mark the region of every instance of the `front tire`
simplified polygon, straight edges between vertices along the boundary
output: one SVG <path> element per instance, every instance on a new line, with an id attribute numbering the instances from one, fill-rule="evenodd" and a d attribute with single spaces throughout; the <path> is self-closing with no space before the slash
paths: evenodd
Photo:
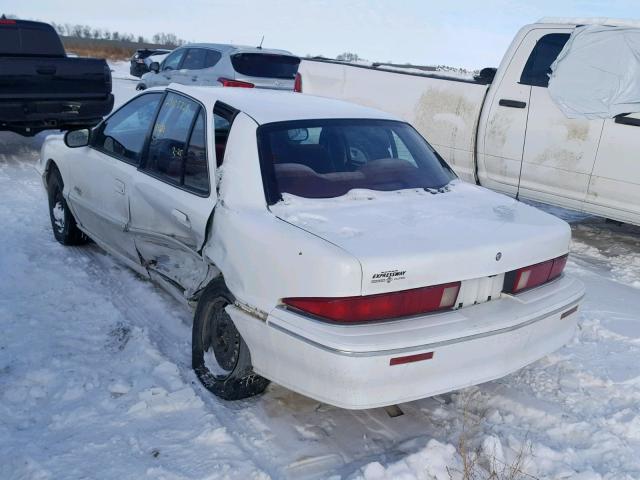
<path id="1" fill-rule="evenodd" d="M 55 166 L 51 166 L 52 170 L 48 176 L 47 187 L 50 218 L 53 232 L 56 240 L 63 245 L 80 245 L 88 242 L 88 237 L 81 231 L 80 231 L 63 195 L 63 181 L 59 171 Z"/>
<path id="2" fill-rule="evenodd" d="M 253 371 L 249 349 L 236 328 L 231 318 L 225 310 L 226 306 L 234 304 L 235 299 L 224 283 L 223 279 L 219 277 L 211 282 L 202 295 L 197 306 L 194 319 L 192 335 L 192 367 L 203 386 L 220 398 L 227 400 L 237 400 L 261 394 L 270 382 Z"/>

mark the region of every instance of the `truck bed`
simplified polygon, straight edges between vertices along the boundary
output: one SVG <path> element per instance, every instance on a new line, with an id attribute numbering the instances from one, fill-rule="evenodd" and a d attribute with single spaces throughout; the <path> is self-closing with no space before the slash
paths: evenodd
<path id="1" fill-rule="evenodd" d="M 103 98 L 111 94 L 111 77 L 110 72 L 104 60 L 87 58 L 47 57 L 8 57 L 0 57 L 0 100 L 36 99 L 51 100 L 59 98 L 71 99 L 96 98 Z"/>
<path id="2" fill-rule="evenodd" d="M 412 124 L 450 164 L 459 176 L 468 181 L 475 181 L 474 157 L 477 125 L 485 96 L 489 85 L 480 81 L 445 76 L 435 73 L 407 72 L 320 59 L 304 59 L 299 66 L 304 93 L 341 99 L 361 104 L 391 113 Z"/>

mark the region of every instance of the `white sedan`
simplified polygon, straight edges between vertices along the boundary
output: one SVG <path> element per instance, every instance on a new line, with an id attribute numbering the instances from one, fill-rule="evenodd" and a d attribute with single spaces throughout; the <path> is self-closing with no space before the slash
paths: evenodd
<path id="1" fill-rule="evenodd" d="M 329 404 L 355 409 L 377 407 L 430 396 L 504 376 L 563 346 L 574 334 L 584 288 L 580 282 L 564 274 L 571 232 L 565 222 L 510 198 L 459 180 L 449 167 L 412 126 L 385 113 L 339 101 L 287 92 L 173 85 L 166 89 L 150 89 L 131 100 L 93 129 L 70 132 L 64 137 L 49 137 L 43 146 L 39 165 L 48 194 L 53 233 L 61 244 L 79 244 L 90 238 L 139 273 L 154 280 L 195 308 L 191 363 L 204 386 L 223 399 L 239 399 L 263 392 L 270 380 Z"/>

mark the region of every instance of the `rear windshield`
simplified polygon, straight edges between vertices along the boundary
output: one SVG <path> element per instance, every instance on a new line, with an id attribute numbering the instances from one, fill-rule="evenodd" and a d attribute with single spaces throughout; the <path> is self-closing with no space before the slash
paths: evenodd
<path id="1" fill-rule="evenodd" d="M 18 22 L 12 24 L 4 22 L 0 24 L 0 55 L 25 56 L 46 56 L 59 57 L 65 55 L 64 49 L 60 40 L 54 29 L 48 25 L 40 25 L 22 24 Z"/>
<path id="2" fill-rule="evenodd" d="M 300 59 L 293 56 L 255 53 L 242 53 L 231 56 L 232 64 L 235 70 L 242 75 L 257 77 L 288 79 L 294 79 L 297 72 Z"/>
<path id="3" fill-rule="evenodd" d="M 406 189 L 439 189 L 457 177 L 446 163 L 410 125 L 396 121 L 357 119 L 334 120 L 310 120 L 272 123 L 260 127 L 258 133 L 262 173 L 268 204 L 276 203 L 286 193 L 305 198 L 331 198 L 341 196 L 353 189 L 366 189 L 382 191 L 392 191 Z"/>

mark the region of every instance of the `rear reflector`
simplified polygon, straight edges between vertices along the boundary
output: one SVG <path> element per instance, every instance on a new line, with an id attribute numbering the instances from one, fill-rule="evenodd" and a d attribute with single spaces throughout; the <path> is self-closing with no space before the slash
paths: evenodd
<path id="1" fill-rule="evenodd" d="M 229 79 L 221 77 L 217 80 L 222 84 L 223 87 L 231 87 L 250 88 L 254 88 L 255 86 L 254 84 L 247 82 Z"/>
<path id="2" fill-rule="evenodd" d="M 433 358 L 434 352 L 427 352 L 425 353 L 412 355 L 401 357 L 391 358 L 389 364 L 391 366 L 410 363 L 416 362 L 424 360 L 428 360 Z"/>
<path id="3" fill-rule="evenodd" d="M 297 92 L 301 93 L 302 91 L 302 79 L 300 73 L 296 73 L 294 84 L 294 92 Z"/>
<path id="4" fill-rule="evenodd" d="M 331 321 L 349 323 L 385 320 L 422 314 L 449 309 L 455 304 L 460 287 L 460 282 L 446 284 L 401 291 L 364 296 L 346 297 L 324 297 L 286 298 L 282 300 L 284 304 L 306 313 Z"/>
<path id="5" fill-rule="evenodd" d="M 578 304 L 570 309 L 562 313 L 560 318 L 561 320 L 571 315 L 576 312 L 577 312 L 578 308 Z"/>
<path id="6" fill-rule="evenodd" d="M 513 271 L 507 273 L 505 277 L 505 292 L 510 293 L 518 293 L 541 285 L 555 279 L 561 275 L 566 265 L 568 254 L 563 256 L 550 260 Z"/>

